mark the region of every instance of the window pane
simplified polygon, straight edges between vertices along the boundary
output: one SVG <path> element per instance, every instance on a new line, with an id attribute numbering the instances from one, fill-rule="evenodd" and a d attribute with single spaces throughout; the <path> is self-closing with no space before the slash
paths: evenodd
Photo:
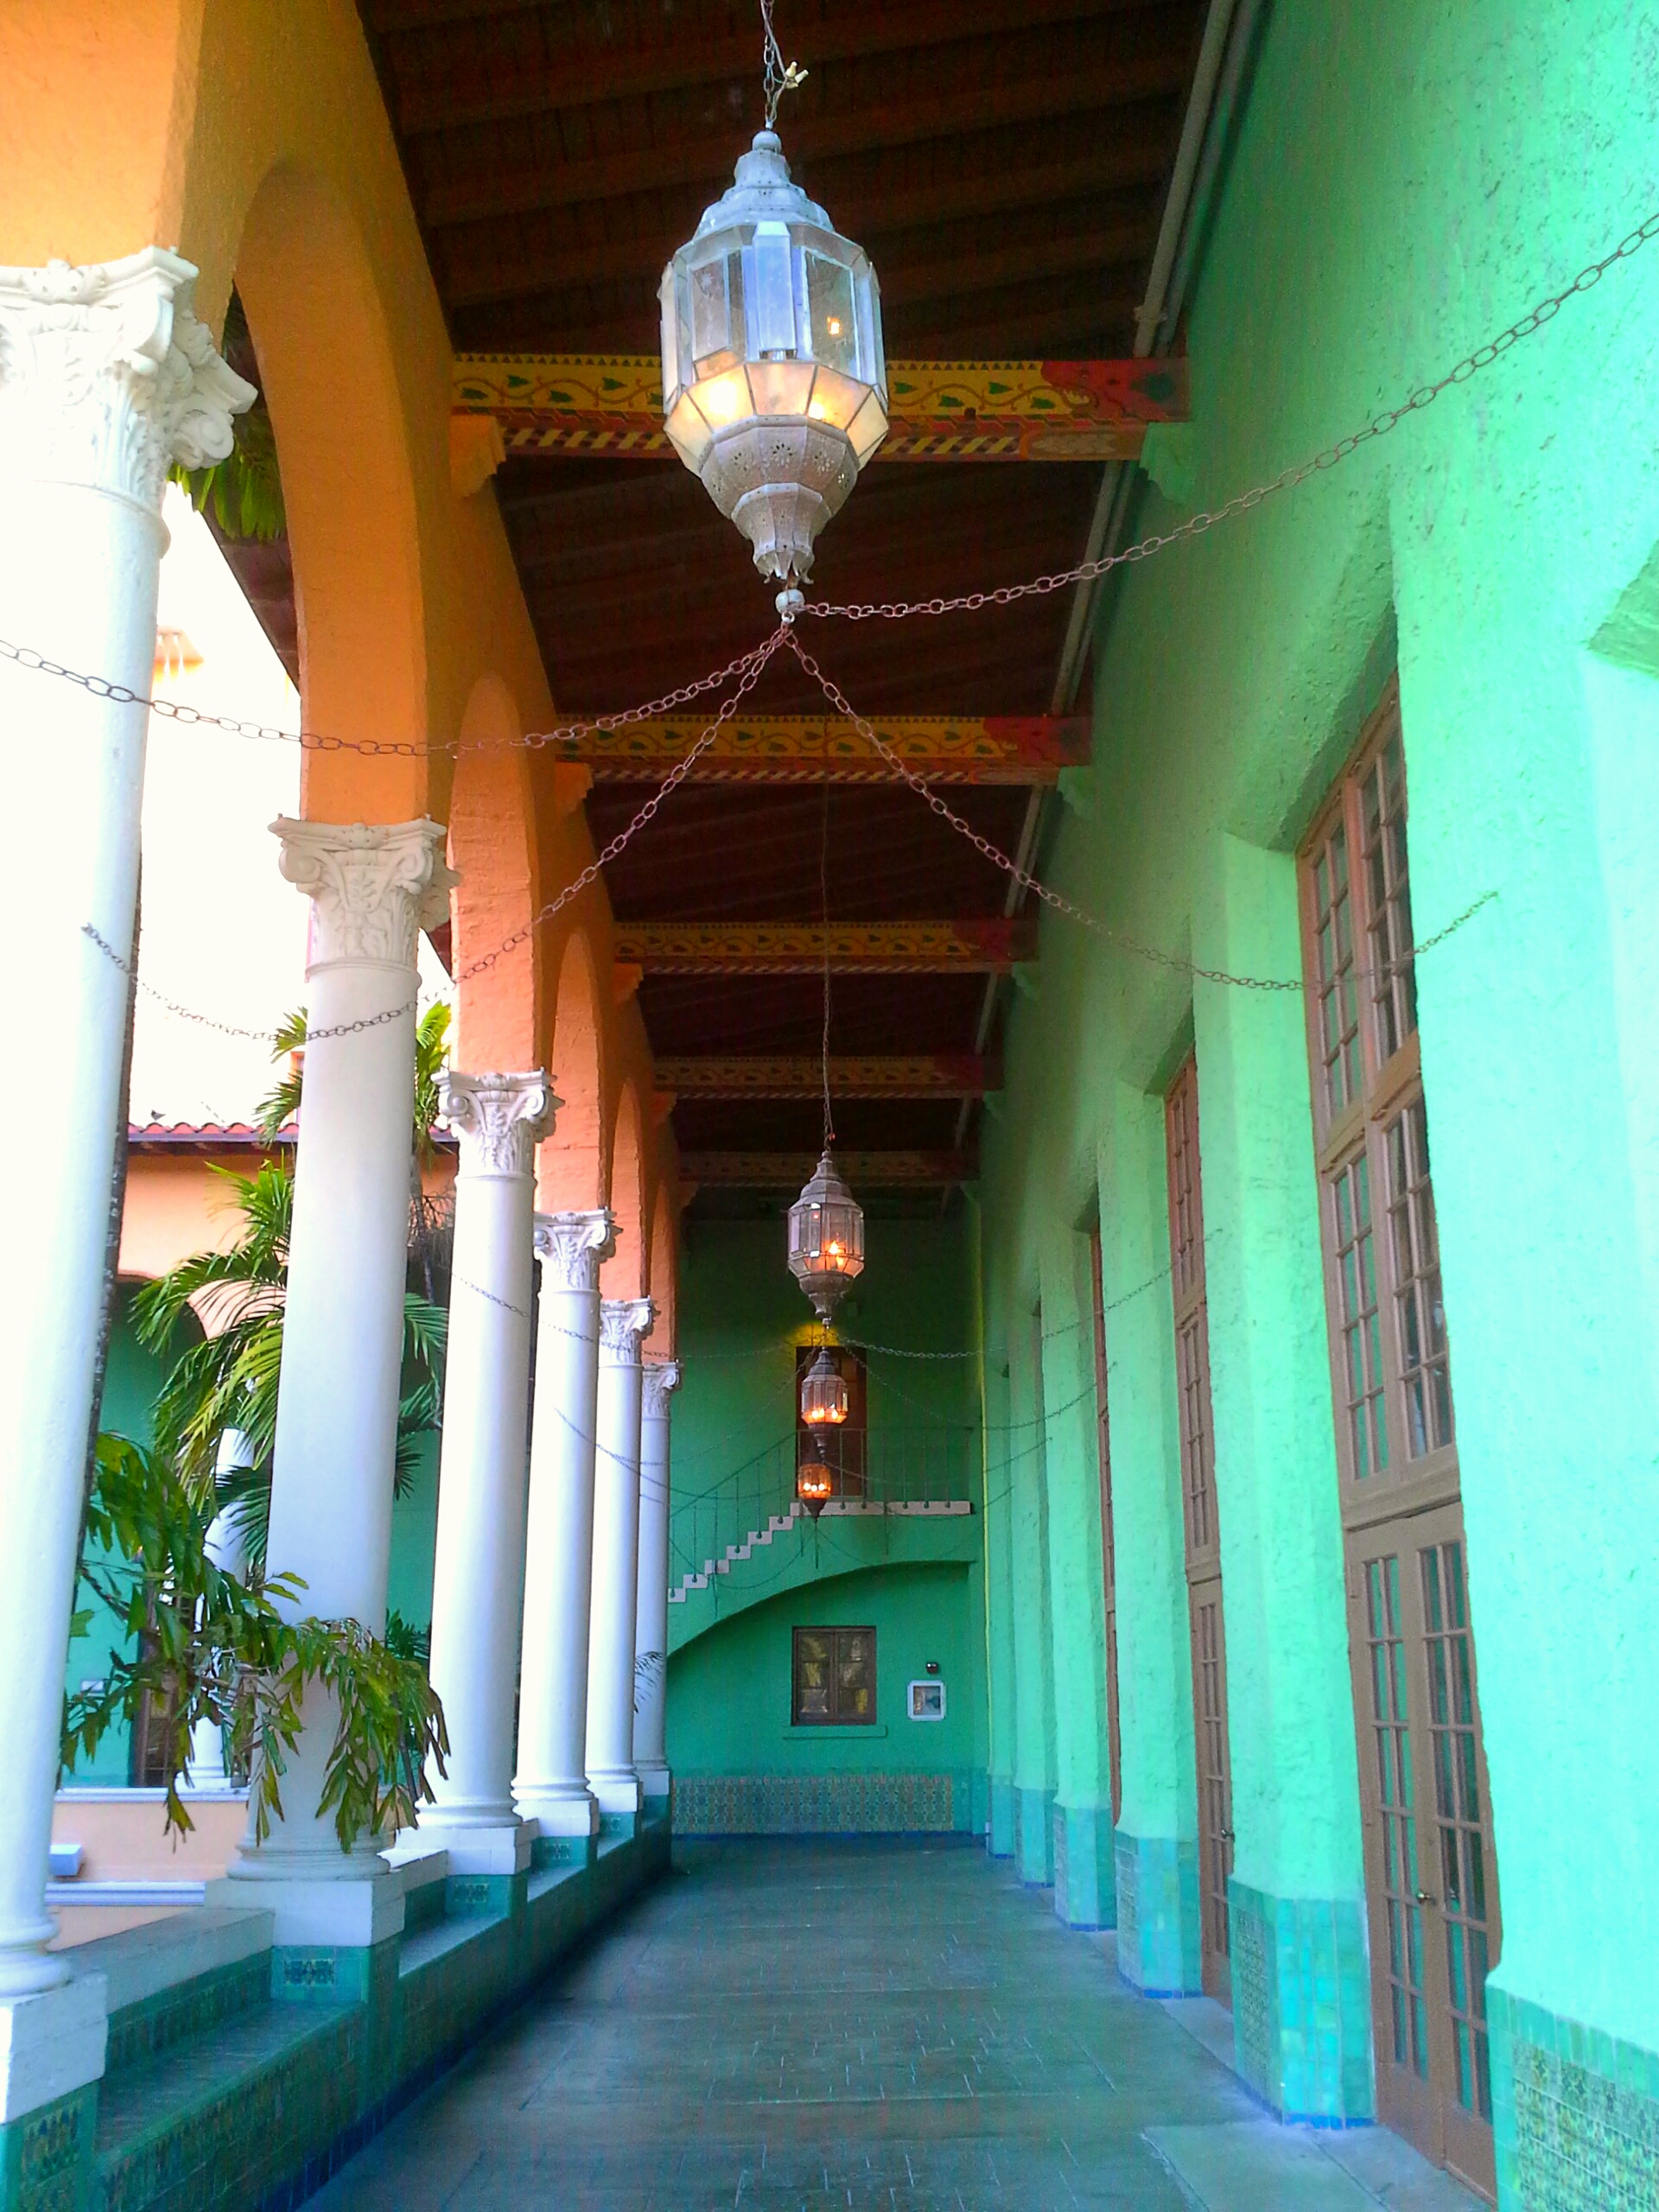
<path id="1" fill-rule="evenodd" d="M 1383 1405 L 1383 1384 L 1367 1160 L 1362 1153 L 1337 1172 L 1332 1185 L 1337 1244 L 1334 1255 L 1338 1301 L 1348 1432 L 1354 1477 L 1363 1481 L 1387 1468 L 1387 1450 Z"/>
<path id="2" fill-rule="evenodd" d="M 1397 730 L 1366 772 L 1361 789 L 1363 868 L 1375 1046 L 1379 1063 L 1386 1061 L 1414 1033 L 1417 1024 L 1406 836 L 1406 800 L 1402 748 Z"/>
<path id="3" fill-rule="evenodd" d="M 1420 1096 L 1401 1113 L 1385 1132 L 1390 1250 L 1408 1429 L 1404 1445 L 1408 1458 L 1416 1458 L 1452 1443 L 1452 1432 L 1448 1351 L 1423 1100 Z"/>
<path id="4" fill-rule="evenodd" d="M 1491 2097 L 1484 1993 L 1489 1948 L 1485 1842 L 1479 1819 L 1471 1644 L 1461 1544 L 1452 1542 L 1424 1548 L 1419 1554 L 1426 1630 L 1433 1758 L 1448 1988 L 1454 2044 L 1459 2057 L 1456 2089 L 1459 2104 L 1483 2118 L 1490 2118 Z M 1471 1685 L 1466 1708 L 1461 1685 Z"/>
<path id="5" fill-rule="evenodd" d="M 1337 1116 L 1357 1094 L 1361 1078 L 1358 1031 L 1358 1003 L 1345 830 L 1339 823 L 1315 860 L 1313 876 L 1314 894 L 1315 983 L 1321 1044 L 1323 1096 L 1326 1116 Z"/>

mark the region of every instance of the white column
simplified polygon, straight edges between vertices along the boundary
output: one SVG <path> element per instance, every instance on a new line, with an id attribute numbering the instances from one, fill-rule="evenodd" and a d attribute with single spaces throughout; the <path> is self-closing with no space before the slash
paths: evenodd
<path id="1" fill-rule="evenodd" d="M 639 1515 L 635 1657 L 634 1761 L 646 1806 L 669 1799 L 671 1779 L 665 1755 L 665 1696 L 668 1640 L 669 1517 L 671 1491 L 670 1394 L 678 1387 L 682 1374 L 677 1363 L 647 1363 L 643 1370 L 639 1468 Z"/>
<path id="2" fill-rule="evenodd" d="M 633 1764 L 635 1624 L 639 1546 L 642 1376 L 640 1339 L 652 1325 L 652 1303 L 644 1299 L 601 1301 L 596 1443 L 586 1757 L 588 1782 L 602 1815 L 639 1815 L 642 1804 L 640 1781 Z"/>
<path id="3" fill-rule="evenodd" d="M 594 1506 L 595 1412 L 600 1325 L 599 1269 L 614 1249 L 615 1220 L 604 1210 L 537 1215 L 534 1247 L 541 1265 L 520 1676 L 518 1755 L 513 1796 L 522 1815 L 537 1821 L 542 1836 L 588 1839 L 598 1834 L 598 1807 L 586 1783 L 585 1751 Z"/>
<path id="4" fill-rule="evenodd" d="M 444 1112 L 460 1137 L 431 1629 L 430 1680 L 443 1705 L 450 1748 L 447 1775 L 431 1777 L 436 1802 L 420 1819 L 418 1847 L 444 1847 L 454 1874 L 512 1875 L 529 1865 L 532 1834 L 512 1803 L 513 1730 L 525 1543 L 532 1272 L 533 1148 L 550 1124 L 552 1101 L 543 1072 L 448 1075 L 444 1079 Z"/>
<path id="5" fill-rule="evenodd" d="M 8 661 L 0 662 L 0 722 L 7 766 L 7 906 L 20 924 L 8 981 L 8 1023 L 48 1077 L 50 1095 L 8 1201 L 6 1281 L 0 1302 L 0 1713 L 4 1714 L 4 1783 L 0 1788 L 0 2122 L 11 2116 L 10 2059 L 25 2031 L 4 2002 L 64 1983 L 68 1962 L 44 1950 L 55 1929 L 43 1905 L 83 1482 L 102 1306 L 111 1179 L 124 1102 L 119 1096 L 138 852 L 146 709 Z M 162 486 L 174 460 L 200 466 L 230 452 L 233 417 L 256 396 L 219 359 L 192 308 L 195 269 L 174 253 L 151 248 L 101 265 L 0 269 L 0 637 L 144 701 L 153 671 Z"/>
<path id="6" fill-rule="evenodd" d="M 440 859 L 445 830 L 428 819 L 392 825 L 334 825 L 285 819 L 276 823 L 283 874 L 313 899 L 305 1057 L 267 1555 L 270 1573 L 296 1573 L 305 1586 L 293 1610 L 323 1618 L 352 1618 L 378 1635 L 385 1628 L 408 1242 L 417 931 L 447 916 L 451 874 Z M 276 1911 L 277 1943 L 363 1944 L 395 1932 L 402 1924 L 401 1890 L 381 1854 L 387 1838 L 361 1837 L 349 1854 L 340 1851 L 332 1817 L 316 1813 L 337 1719 L 333 1698 L 315 1688 L 307 1694 L 304 1732 L 281 1780 L 284 1812 L 263 1845 L 244 1841 L 230 1886 L 268 1885 L 270 1893 L 238 1898 Z"/>
<path id="7" fill-rule="evenodd" d="M 237 1793 L 237 1786 L 224 1763 L 224 1732 L 216 1723 L 199 1720 L 194 1728 L 188 1776 L 180 1786 L 182 1796 L 224 1796 Z M 245 1547 L 241 1526 L 228 1510 L 218 1513 L 208 1530 L 205 1548 L 207 1557 L 223 1571 L 239 1577 L 245 1568 Z M 249 1440 L 244 1431 L 227 1428 L 221 1435 L 215 1471 L 218 1483 L 253 1465 Z"/>

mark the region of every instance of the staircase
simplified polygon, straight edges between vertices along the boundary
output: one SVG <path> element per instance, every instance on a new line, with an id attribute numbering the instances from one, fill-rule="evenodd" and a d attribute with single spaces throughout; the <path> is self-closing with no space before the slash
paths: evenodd
<path id="1" fill-rule="evenodd" d="M 690 1592 L 708 1588 L 713 1576 L 728 1574 L 734 1563 L 749 1559 L 757 1549 L 771 1545 L 776 1537 L 792 1529 L 804 1514 L 804 1509 L 797 1502 L 784 1514 L 772 1514 L 764 1528 L 753 1529 L 739 1542 L 727 1545 L 722 1557 L 705 1560 L 701 1569 L 683 1574 L 677 1587 L 669 1591 L 669 1604 L 683 1604 Z"/>

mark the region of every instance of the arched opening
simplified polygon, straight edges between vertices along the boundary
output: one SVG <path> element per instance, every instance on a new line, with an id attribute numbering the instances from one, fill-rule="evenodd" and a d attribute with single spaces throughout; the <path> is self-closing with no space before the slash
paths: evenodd
<path id="1" fill-rule="evenodd" d="M 560 963 L 553 1014 L 553 1039 L 549 1066 L 552 1089 L 561 1102 L 551 1134 L 539 1149 L 537 1205 L 543 1211 L 591 1209 L 605 1201 L 608 1154 L 603 1142 L 604 1044 L 601 1005 L 592 954 L 586 933 L 578 928 L 567 939 Z"/>
<path id="2" fill-rule="evenodd" d="M 236 263 L 236 286 L 245 307 L 277 444 L 293 560 L 304 709 L 308 724 L 339 735 L 419 741 L 428 734 L 428 684 L 420 538 L 406 429 L 389 334 L 362 235 L 332 188 L 315 173 L 283 163 L 269 172 L 251 203 Z M 302 791 L 302 812 L 321 820 L 405 820 L 427 810 L 429 778 L 425 760 L 307 751 Z"/>
<path id="3" fill-rule="evenodd" d="M 631 1079 L 623 1087 L 613 1127 L 610 1151 L 609 1202 L 617 1221 L 616 1251 L 602 1270 L 601 1281 L 607 1296 L 615 1298 L 640 1296 L 650 1285 L 650 1255 L 647 1243 L 641 1122 L 636 1090 Z"/>
<path id="4" fill-rule="evenodd" d="M 492 673 L 475 683 L 463 717 L 449 812 L 449 857 L 461 880 L 451 896 L 453 971 L 458 979 L 453 1064 L 469 1071 L 529 1069 L 537 1065 L 543 1032 L 537 988 L 543 969 L 531 923 L 537 897 L 532 836 L 533 804 L 527 755 L 518 745 L 523 723 L 508 685 Z M 530 932 L 479 973 L 467 972 L 523 930 Z"/>

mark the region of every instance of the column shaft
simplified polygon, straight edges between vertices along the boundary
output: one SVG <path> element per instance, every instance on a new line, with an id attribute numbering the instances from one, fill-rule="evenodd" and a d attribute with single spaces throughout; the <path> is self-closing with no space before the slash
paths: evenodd
<path id="1" fill-rule="evenodd" d="M 634 1760 L 646 1805 L 668 1800 L 671 1787 L 665 1743 L 665 1703 L 668 1642 L 669 1527 L 671 1495 L 670 1395 L 681 1381 L 678 1365 L 665 1362 L 647 1364 L 643 1372 L 640 1435 L 639 1550 L 635 1644 Z"/>
<path id="2" fill-rule="evenodd" d="M 537 1216 L 534 1248 L 542 1262 L 524 1605 L 518 1771 L 513 1793 L 521 1815 L 536 1820 L 544 1838 L 596 1834 L 599 1811 L 586 1782 L 585 1746 L 593 1543 L 594 1440 L 600 1320 L 599 1266 L 613 1249 L 614 1222 L 601 1210 Z"/>
<path id="3" fill-rule="evenodd" d="M 43 1903 L 76 1553 L 103 1305 L 111 1177 L 124 1103 L 119 1096 L 137 872 L 146 710 L 11 663 L 0 666 L 0 727 L 6 732 L 10 810 L 21 826 L 8 854 L 10 908 L 27 925 L 10 984 L 15 1031 L 50 1073 L 51 1110 L 38 1115 L 10 1211 L 6 1299 L 0 1317 L 0 1710 L 6 1714 L 6 1786 L 0 1792 L 0 1998 L 53 1987 L 67 1978 L 67 1962 L 43 1951 L 54 1929 Z M 252 402 L 253 390 L 226 369 L 190 308 L 195 270 L 176 256 L 153 248 L 99 267 L 0 270 L 0 632 L 79 671 L 148 696 L 153 662 L 162 489 L 170 461 L 220 459 L 232 445 L 231 416 Z"/>
<path id="4" fill-rule="evenodd" d="M 635 1629 L 639 1555 L 642 1374 L 639 1340 L 652 1325 L 652 1302 L 643 1299 L 602 1301 L 600 1355 L 586 1753 L 588 1777 L 601 1813 L 632 1821 L 642 1808 L 641 1783 L 633 1763 L 635 1681 Z"/>
<path id="5" fill-rule="evenodd" d="M 450 1075 L 445 1078 L 445 1112 L 461 1135 L 431 1630 L 430 1680 L 443 1705 L 450 1747 L 447 1775 L 432 1777 L 435 1802 L 418 1832 L 448 1848 L 454 1873 L 511 1874 L 529 1862 L 530 1842 L 512 1802 L 513 1721 L 524 1561 L 532 1261 L 532 1148 L 549 1120 L 547 1084 L 542 1074 Z"/>

